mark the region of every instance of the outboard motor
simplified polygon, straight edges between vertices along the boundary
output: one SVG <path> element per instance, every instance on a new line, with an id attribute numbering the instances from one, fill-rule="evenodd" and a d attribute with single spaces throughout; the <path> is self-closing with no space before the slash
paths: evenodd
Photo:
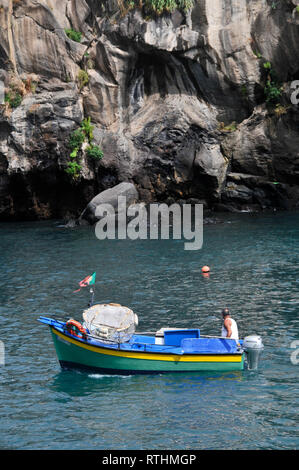
<path id="1" fill-rule="evenodd" d="M 251 335 L 246 337 L 245 336 L 243 343 L 243 349 L 245 350 L 247 358 L 248 369 L 251 370 L 256 370 L 258 367 L 259 360 L 261 353 L 264 348 L 261 337 L 257 335 Z"/>

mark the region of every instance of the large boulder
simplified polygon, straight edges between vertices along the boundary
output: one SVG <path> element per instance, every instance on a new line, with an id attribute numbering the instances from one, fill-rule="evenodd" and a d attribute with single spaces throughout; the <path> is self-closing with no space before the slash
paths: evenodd
<path id="1" fill-rule="evenodd" d="M 79 224 L 81 224 L 83 220 L 87 221 L 91 224 L 96 223 L 101 217 L 97 215 L 98 213 L 97 209 L 101 205 L 105 204 L 109 204 L 113 209 L 116 215 L 118 213 L 119 205 L 119 197 L 124 197 L 126 204 L 126 208 L 130 205 L 136 203 L 139 198 L 138 192 L 133 184 L 128 182 L 123 182 L 113 187 L 101 192 L 90 201 L 87 206 L 82 213 L 79 219 Z"/>

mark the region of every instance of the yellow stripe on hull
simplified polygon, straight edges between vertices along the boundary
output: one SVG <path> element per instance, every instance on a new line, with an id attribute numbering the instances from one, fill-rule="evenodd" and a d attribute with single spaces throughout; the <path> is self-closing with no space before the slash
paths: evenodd
<path id="1" fill-rule="evenodd" d="M 132 359 L 136 359 L 156 361 L 177 362 L 199 362 L 238 363 L 242 363 L 242 354 L 232 355 L 224 355 L 220 354 L 216 355 L 204 355 L 188 354 L 180 355 L 176 354 L 136 352 L 119 350 L 113 350 L 108 348 L 98 347 L 86 344 L 82 342 L 69 337 L 61 333 L 55 329 L 51 327 L 53 333 L 62 339 L 83 349 L 103 355 L 114 356 Z"/>

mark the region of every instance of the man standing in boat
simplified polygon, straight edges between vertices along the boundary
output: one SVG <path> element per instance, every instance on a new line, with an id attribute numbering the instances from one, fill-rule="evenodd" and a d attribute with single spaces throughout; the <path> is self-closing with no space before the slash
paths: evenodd
<path id="1" fill-rule="evenodd" d="M 230 312 L 228 308 L 224 308 L 222 311 L 223 318 L 223 322 L 221 336 L 224 337 L 232 339 L 239 340 L 238 329 L 236 321 L 232 318 L 230 316 Z"/>

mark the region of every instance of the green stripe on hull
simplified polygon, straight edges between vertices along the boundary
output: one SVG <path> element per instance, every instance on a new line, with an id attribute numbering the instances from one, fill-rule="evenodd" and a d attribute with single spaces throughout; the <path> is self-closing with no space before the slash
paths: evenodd
<path id="1" fill-rule="evenodd" d="M 163 360 L 141 359 L 114 355 L 110 355 L 89 350 L 82 347 L 79 342 L 73 341 L 68 341 L 68 337 L 63 337 L 59 336 L 51 329 L 53 340 L 58 358 L 61 364 L 71 364 L 74 368 L 77 364 L 79 368 L 84 369 L 104 371 L 117 373 L 130 373 L 148 373 L 171 372 L 208 371 L 226 371 L 243 370 L 244 366 L 244 358 L 242 354 L 241 360 L 237 362 L 223 361 L 222 357 L 215 361 L 215 355 L 213 361 L 181 361 L 181 356 L 178 356 L 178 360 Z"/>

